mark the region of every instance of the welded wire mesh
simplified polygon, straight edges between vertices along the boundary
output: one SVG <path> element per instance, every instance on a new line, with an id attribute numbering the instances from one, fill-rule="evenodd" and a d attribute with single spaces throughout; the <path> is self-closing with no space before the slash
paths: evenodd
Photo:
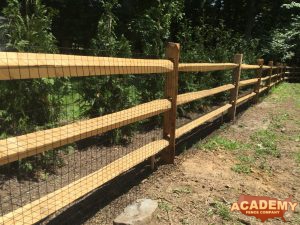
<path id="1" fill-rule="evenodd" d="M 0 121 L 1 125 L 0 156 L 1 189 L 0 196 L 1 214 L 0 223 L 5 224 L 19 223 L 24 224 L 31 224 L 42 220 L 71 206 L 76 202 L 110 181 L 156 154 L 168 146 L 168 142 L 162 138 L 162 114 L 170 109 L 171 105 L 170 101 L 164 98 L 164 81 L 166 73 L 173 70 L 173 63 L 168 60 L 120 58 L 48 54 L 40 54 L 0 52 L 0 63 L 1 107 Z M 111 224 L 111 216 L 120 212 L 121 208 L 111 208 L 109 215 L 104 215 L 100 224 Z M 125 178 L 122 182 L 110 184 L 116 191 L 130 185 L 129 179 Z M 105 206 L 109 198 L 102 193 L 96 203 Z M 70 216 L 59 223 L 71 223 L 77 220 L 77 216 Z M 121 201 L 123 205 L 134 200 L 134 195 Z"/>
<path id="2" fill-rule="evenodd" d="M 5 224 L 21 223 L 30 224 L 37 222 L 56 224 L 79 224 L 89 220 L 88 215 L 100 210 L 95 220 L 98 224 L 111 224 L 113 218 L 129 203 L 138 198 L 138 190 L 126 195 L 122 195 L 139 181 L 149 170 L 149 165 L 146 161 L 166 148 L 171 156 L 172 138 L 190 134 L 193 129 L 217 117 L 222 118 L 231 107 L 230 92 L 234 87 L 232 83 L 232 70 L 238 64 L 179 64 L 178 96 L 176 92 L 178 82 L 169 75 L 175 71 L 173 61 L 155 59 L 136 54 L 140 59 L 109 57 L 110 53 L 101 52 L 101 57 L 85 56 L 83 51 L 79 51 L 82 55 L 18 53 L 0 52 L 0 122 L 1 126 L 0 135 L 0 175 L 1 183 L 0 198 L 1 212 L 0 223 Z M 255 93 L 256 80 L 251 82 L 258 75 L 253 72 L 243 71 L 241 81 L 251 79 L 240 91 L 240 97 Z M 176 103 L 178 112 L 177 120 L 174 115 Z M 248 68 L 258 68 L 254 65 L 244 65 Z M 272 77 L 261 82 L 273 82 Z M 215 69 L 227 71 L 211 71 Z"/>

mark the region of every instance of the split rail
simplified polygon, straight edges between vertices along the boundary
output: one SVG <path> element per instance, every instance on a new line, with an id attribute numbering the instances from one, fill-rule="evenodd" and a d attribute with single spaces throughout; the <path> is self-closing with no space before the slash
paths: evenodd
<path id="1" fill-rule="evenodd" d="M 136 59 L 48 54 L 24 53 L 0 52 L 0 80 L 12 80 L 46 78 L 94 76 L 109 75 L 147 74 L 151 75 L 162 74 L 166 75 L 164 93 L 164 98 L 155 100 L 110 114 L 86 120 L 82 120 L 59 127 L 39 131 L 0 140 L 0 166 L 57 148 L 89 137 L 96 136 L 120 127 L 161 114 L 163 114 L 163 134 L 161 140 L 156 140 L 123 156 L 100 169 L 71 183 L 64 187 L 44 196 L 9 213 L 0 217 L 0 224 L 33 224 L 45 218 L 63 208 L 144 161 L 160 153 L 162 159 L 167 163 L 174 163 L 176 140 L 203 124 L 227 113 L 229 119 L 233 121 L 236 119 L 236 109 L 238 105 L 250 100 L 257 102 L 259 96 L 262 92 L 267 91 L 273 86 L 287 78 L 289 67 L 281 64 L 274 66 L 272 60 L 266 66 L 261 58 L 256 65 L 243 64 L 243 54 L 236 54 L 232 63 L 179 63 L 180 45 L 175 43 L 169 43 L 166 50 L 166 59 Z M 210 89 L 197 91 L 178 95 L 178 77 L 180 73 L 195 72 L 202 72 L 221 71 L 224 70 L 232 70 L 232 83 Z M 230 92 L 230 101 L 222 106 L 176 129 L 176 115 L 177 107 L 222 92 Z M 242 70 L 256 70 L 256 78 L 240 80 Z M 239 96 L 239 88 L 253 85 L 253 91 L 243 96 Z"/>

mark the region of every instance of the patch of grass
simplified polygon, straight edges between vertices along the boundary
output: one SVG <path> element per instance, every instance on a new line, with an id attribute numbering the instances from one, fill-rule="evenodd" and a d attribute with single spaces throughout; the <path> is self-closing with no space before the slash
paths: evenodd
<path id="1" fill-rule="evenodd" d="M 238 156 L 238 158 L 240 162 L 236 164 L 231 168 L 234 172 L 248 174 L 252 172 L 251 168 L 255 161 L 255 159 L 253 157 L 245 155 L 240 155 L 242 156 Z"/>
<path id="2" fill-rule="evenodd" d="M 300 84 L 298 83 L 283 83 L 279 85 L 272 89 L 272 93 L 276 94 L 272 96 L 272 99 L 276 102 L 283 102 L 288 99 L 293 99 L 295 102 L 297 107 L 300 107 Z"/>
<path id="3" fill-rule="evenodd" d="M 242 173 L 247 174 L 251 173 L 251 169 L 250 165 L 246 164 L 243 164 L 239 163 L 235 165 L 232 167 L 232 170 L 237 173 Z"/>
<path id="4" fill-rule="evenodd" d="M 231 220 L 230 210 L 228 206 L 227 207 L 224 203 L 218 202 L 216 202 L 216 212 L 222 219 L 227 220 Z"/>
<path id="5" fill-rule="evenodd" d="M 252 135 L 251 134 L 251 138 L 255 143 L 255 149 L 257 156 L 263 156 L 270 155 L 276 157 L 280 157 L 280 152 L 277 147 L 276 141 L 277 137 L 275 133 L 273 131 L 267 130 L 259 130 Z"/>
<path id="6" fill-rule="evenodd" d="M 283 128 L 283 122 L 289 119 L 290 117 L 291 116 L 287 113 L 282 113 L 280 114 L 272 115 L 271 118 L 271 124 L 273 128 L 277 128 L 278 129 Z"/>
<path id="7" fill-rule="evenodd" d="M 173 207 L 172 206 L 170 203 L 164 200 L 162 200 L 158 203 L 158 207 L 162 210 L 167 212 L 172 210 Z"/>
<path id="8" fill-rule="evenodd" d="M 231 150 L 231 151 L 239 149 L 245 149 L 247 146 L 236 141 L 230 140 L 220 136 L 217 136 L 210 138 L 207 142 L 198 144 L 197 148 L 210 151 L 217 150 Z"/>

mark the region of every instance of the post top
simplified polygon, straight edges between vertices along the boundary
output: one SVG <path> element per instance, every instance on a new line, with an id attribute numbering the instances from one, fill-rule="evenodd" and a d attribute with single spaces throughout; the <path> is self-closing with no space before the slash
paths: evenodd
<path id="1" fill-rule="evenodd" d="M 263 65 L 264 63 L 264 59 L 257 59 L 257 64 L 259 65 Z"/>

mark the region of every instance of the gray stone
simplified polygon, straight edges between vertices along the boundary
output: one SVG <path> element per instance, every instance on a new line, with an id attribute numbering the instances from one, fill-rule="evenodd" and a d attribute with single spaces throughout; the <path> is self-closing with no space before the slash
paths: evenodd
<path id="1" fill-rule="evenodd" d="M 124 210 L 113 222 L 114 225 L 147 225 L 151 224 L 152 217 L 158 206 L 158 202 L 150 199 L 138 199 L 132 204 L 126 207 Z"/>

